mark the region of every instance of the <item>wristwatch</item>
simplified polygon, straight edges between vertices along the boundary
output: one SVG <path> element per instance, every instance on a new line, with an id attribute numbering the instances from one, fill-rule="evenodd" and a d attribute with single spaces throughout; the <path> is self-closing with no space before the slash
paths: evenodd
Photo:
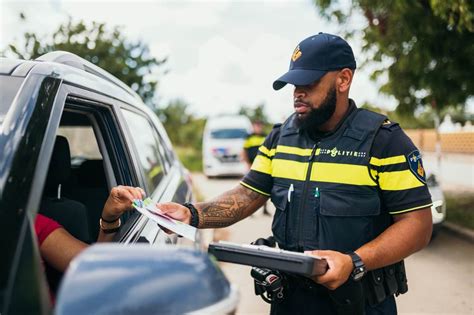
<path id="1" fill-rule="evenodd" d="M 347 254 L 351 257 L 353 264 L 354 268 L 351 274 L 351 276 L 352 280 L 357 281 L 361 280 L 366 273 L 367 271 L 366 267 L 361 258 L 354 252 L 348 252 Z"/>

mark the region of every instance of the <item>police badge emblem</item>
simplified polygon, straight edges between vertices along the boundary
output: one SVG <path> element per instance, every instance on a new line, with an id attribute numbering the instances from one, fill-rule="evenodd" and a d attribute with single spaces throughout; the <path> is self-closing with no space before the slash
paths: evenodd
<path id="1" fill-rule="evenodd" d="M 411 152 L 411 153 L 407 155 L 408 164 L 410 169 L 417 179 L 419 179 L 421 182 L 426 184 L 426 176 L 424 168 L 423 169 L 422 158 L 421 153 L 417 150 L 416 150 Z"/>

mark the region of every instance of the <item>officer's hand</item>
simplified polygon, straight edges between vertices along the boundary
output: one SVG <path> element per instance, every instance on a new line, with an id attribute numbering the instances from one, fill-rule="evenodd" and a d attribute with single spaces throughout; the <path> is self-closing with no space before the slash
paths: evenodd
<path id="1" fill-rule="evenodd" d="M 314 251 L 305 251 L 305 254 L 308 254 L 324 258 L 327 261 L 329 268 L 324 275 L 318 276 L 313 277 L 313 280 L 331 290 L 335 290 L 340 286 L 347 281 L 353 269 L 353 265 L 352 260 L 350 256 L 336 251 L 324 250 L 316 250 Z"/>
<path id="2" fill-rule="evenodd" d="M 174 219 L 182 222 L 188 224 L 190 224 L 191 220 L 191 214 L 190 210 L 186 207 L 177 203 L 167 202 L 165 203 L 158 203 L 157 202 L 156 207 L 161 210 L 162 213 Z"/>

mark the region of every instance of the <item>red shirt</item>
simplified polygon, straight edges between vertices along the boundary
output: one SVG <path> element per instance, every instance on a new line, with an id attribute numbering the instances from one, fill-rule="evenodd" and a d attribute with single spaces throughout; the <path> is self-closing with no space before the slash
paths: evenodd
<path id="1" fill-rule="evenodd" d="M 62 227 L 61 226 L 61 225 L 55 221 L 43 215 L 39 214 L 38 213 L 35 219 L 35 230 L 39 245 L 40 246 L 47 237 L 55 230 Z"/>
<path id="2" fill-rule="evenodd" d="M 41 245 L 44 241 L 51 233 L 57 229 L 62 227 L 59 223 L 47 217 L 40 214 L 37 214 L 36 218 L 35 219 L 35 231 L 38 241 L 39 246 L 42 246 Z M 55 300 L 55 299 L 54 295 L 50 290 L 50 294 L 51 302 L 54 306 Z"/>

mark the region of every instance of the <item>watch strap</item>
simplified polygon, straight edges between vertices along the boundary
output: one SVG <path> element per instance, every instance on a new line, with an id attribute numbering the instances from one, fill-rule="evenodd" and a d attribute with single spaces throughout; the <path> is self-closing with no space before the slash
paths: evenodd
<path id="1" fill-rule="evenodd" d="M 190 210 L 191 216 L 190 225 L 197 228 L 199 225 L 199 216 L 198 211 L 192 203 L 184 203 L 183 206 L 184 206 Z"/>
<path id="2" fill-rule="evenodd" d="M 359 280 L 366 272 L 366 268 L 364 263 L 360 257 L 359 255 L 354 252 L 348 252 L 347 254 L 351 257 L 353 264 L 353 272 L 352 270 L 351 276 L 353 280 Z M 363 273 L 362 274 L 362 275 L 359 274 Z"/>

